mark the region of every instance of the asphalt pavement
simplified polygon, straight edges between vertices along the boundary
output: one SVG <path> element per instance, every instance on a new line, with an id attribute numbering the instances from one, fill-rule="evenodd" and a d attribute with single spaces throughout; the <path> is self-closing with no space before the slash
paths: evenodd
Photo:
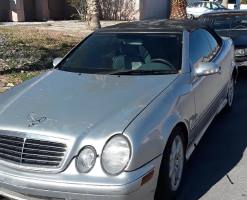
<path id="1" fill-rule="evenodd" d="M 247 143 L 247 70 L 243 71 L 241 69 L 236 89 L 234 102 L 232 110 L 229 112 L 223 112 L 219 114 L 207 131 L 191 158 L 188 162 L 185 171 L 183 186 L 180 194 L 178 200 L 247 200 L 247 149 L 246 151 Z"/>

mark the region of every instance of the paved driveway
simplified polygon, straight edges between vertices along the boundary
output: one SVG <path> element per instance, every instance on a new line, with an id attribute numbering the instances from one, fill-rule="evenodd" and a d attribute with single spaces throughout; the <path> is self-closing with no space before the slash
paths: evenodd
<path id="1" fill-rule="evenodd" d="M 208 130 L 197 149 L 192 156 L 187 166 L 185 177 L 181 194 L 178 200 L 247 200 L 247 153 L 246 149 L 247 145 L 247 71 L 241 71 L 236 90 L 236 96 L 233 109 L 230 113 L 223 113 L 218 116 Z"/>
<path id="2" fill-rule="evenodd" d="M 241 72 L 241 73 L 236 90 L 236 97 L 233 109 L 230 113 L 223 113 L 218 116 L 208 130 L 197 149 L 192 156 L 191 160 L 188 163 L 185 174 L 185 178 L 182 190 L 178 200 L 247 200 L 247 152 L 246 150 L 247 144 L 247 72 Z"/>

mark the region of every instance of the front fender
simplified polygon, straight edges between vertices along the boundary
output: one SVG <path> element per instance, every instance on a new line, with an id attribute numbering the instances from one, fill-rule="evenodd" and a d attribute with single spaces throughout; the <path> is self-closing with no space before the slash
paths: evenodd
<path id="1" fill-rule="evenodd" d="M 165 123 L 161 124 L 157 123 L 157 125 L 152 129 L 150 125 L 147 124 L 142 127 L 149 131 L 142 132 L 138 132 L 141 134 L 135 134 L 131 135 L 126 132 L 125 134 L 129 139 L 131 141 L 132 151 L 132 155 L 130 163 L 126 170 L 128 171 L 132 171 L 137 169 L 159 156 L 163 154 L 166 145 L 172 131 L 177 124 L 182 123 L 186 125 L 187 128 L 187 122 L 182 119 L 178 114 L 174 113 L 174 114 L 169 116 L 165 121 Z"/>
<path id="2" fill-rule="evenodd" d="M 187 130 L 190 130 L 190 124 L 193 120 L 195 112 L 194 96 L 189 85 L 190 83 L 190 74 L 185 75 L 174 83 L 168 90 L 164 92 L 150 105 L 128 126 L 124 132 L 124 135 L 129 138 L 132 148 L 132 156 L 129 164 L 126 170 L 131 171 L 136 170 L 157 157 L 163 154 L 166 145 L 172 131 L 178 123 L 183 123 L 187 128 Z"/>

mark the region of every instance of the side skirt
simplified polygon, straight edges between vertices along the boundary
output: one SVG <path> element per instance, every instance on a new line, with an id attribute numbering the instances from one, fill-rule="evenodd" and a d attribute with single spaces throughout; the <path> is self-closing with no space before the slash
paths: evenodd
<path id="1" fill-rule="evenodd" d="M 186 160 L 190 160 L 189 159 L 197 146 L 204 135 L 206 131 L 214 119 L 224 108 L 227 104 L 227 99 L 224 99 L 224 100 L 218 108 L 214 115 L 212 117 L 206 125 L 194 140 L 191 145 L 187 148 L 186 156 Z"/>

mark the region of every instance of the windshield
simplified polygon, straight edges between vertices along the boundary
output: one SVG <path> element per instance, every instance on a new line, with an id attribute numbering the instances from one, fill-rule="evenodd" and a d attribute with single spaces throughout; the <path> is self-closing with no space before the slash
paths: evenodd
<path id="1" fill-rule="evenodd" d="M 203 19 L 203 21 L 207 23 L 213 28 L 217 30 L 221 30 L 225 29 L 229 30 L 230 29 L 247 29 L 247 14 L 245 15 L 230 15 L 214 16 L 206 18 Z"/>
<path id="2" fill-rule="evenodd" d="M 58 69 L 71 72 L 101 74 L 112 74 L 120 72 L 133 71 L 140 74 L 167 73 L 176 73 L 181 67 L 182 48 L 181 35 L 177 34 L 146 34 L 142 33 L 128 34 L 124 34 L 96 33 L 88 38 L 84 41 L 64 59 L 58 67 Z"/>

